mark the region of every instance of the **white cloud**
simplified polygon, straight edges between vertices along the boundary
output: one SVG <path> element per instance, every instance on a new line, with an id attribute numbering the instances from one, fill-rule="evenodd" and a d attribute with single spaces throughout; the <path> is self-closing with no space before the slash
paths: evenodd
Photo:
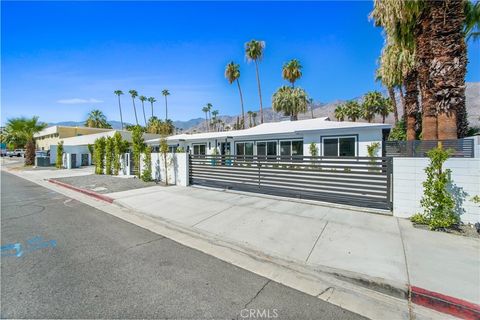
<path id="1" fill-rule="evenodd" d="M 104 101 L 92 98 L 88 99 L 72 98 L 70 99 L 62 99 L 57 101 L 57 103 L 64 104 L 80 104 L 97 103 L 101 103 Z"/>

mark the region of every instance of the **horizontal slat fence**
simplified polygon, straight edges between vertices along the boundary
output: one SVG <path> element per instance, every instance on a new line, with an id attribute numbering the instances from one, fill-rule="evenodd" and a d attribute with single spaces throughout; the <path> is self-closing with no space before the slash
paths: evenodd
<path id="1" fill-rule="evenodd" d="M 441 145 L 445 149 L 450 149 L 452 157 L 470 158 L 474 157 L 474 139 L 456 139 L 454 140 L 422 140 L 400 141 L 384 141 L 383 146 L 384 156 L 391 157 L 427 157 L 427 152 Z"/>
<path id="2" fill-rule="evenodd" d="M 209 155 L 190 155 L 190 184 L 269 194 L 290 197 L 316 200 L 367 207 L 386 209 L 391 209 L 391 185 L 392 165 L 391 158 L 379 157 L 324 157 L 290 156 L 286 157 L 274 156 L 231 156 Z"/>

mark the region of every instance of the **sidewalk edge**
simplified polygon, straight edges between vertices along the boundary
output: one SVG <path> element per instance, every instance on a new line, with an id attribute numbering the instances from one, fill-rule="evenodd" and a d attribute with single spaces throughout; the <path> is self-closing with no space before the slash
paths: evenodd
<path id="1" fill-rule="evenodd" d="M 55 179 L 48 179 L 47 181 L 51 183 L 56 184 L 63 187 L 82 193 L 94 198 L 110 203 L 113 203 L 114 199 L 104 195 L 85 189 L 73 186 L 69 184 L 61 182 Z"/>

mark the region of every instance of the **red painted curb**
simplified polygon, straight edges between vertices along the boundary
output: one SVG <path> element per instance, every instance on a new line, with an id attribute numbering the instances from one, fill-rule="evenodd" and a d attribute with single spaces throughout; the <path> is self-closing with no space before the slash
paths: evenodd
<path id="1" fill-rule="evenodd" d="M 411 301 L 416 304 L 444 313 L 449 314 L 462 319 L 471 319 L 480 320 L 480 305 L 452 297 L 413 286 L 410 287 L 411 293 Z"/>
<path id="2" fill-rule="evenodd" d="M 58 181 L 54 179 L 48 179 L 48 182 L 53 183 L 72 190 L 88 195 L 95 198 L 109 203 L 113 203 L 114 199 L 104 195 L 99 194 L 95 192 L 85 189 L 80 188 Z"/>

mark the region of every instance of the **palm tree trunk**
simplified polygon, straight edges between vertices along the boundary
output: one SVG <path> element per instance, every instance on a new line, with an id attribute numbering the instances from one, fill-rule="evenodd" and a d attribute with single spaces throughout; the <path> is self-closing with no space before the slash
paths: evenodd
<path id="1" fill-rule="evenodd" d="M 418 99 L 417 70 L 411 70 L 405 77 L 404 81 L 405 91 L 405 107 L 407 134 L 407 141 L 411 141 L 416 139 L 416 133 L 418 106 Z"/>
<path id="2" fill-rule="evenodd" d="M 398 112 L 396 100 L 394 88 L 393 87 L 389 87 L 388 89 L 388 93 L 391 101 L 392 103 L 394 114 L 394 119 L 395 123 L 397 123 L 399 119 L 398 116 Z M 385 115 L 383 118 L 383 123 L 385 123 Z"/>
<path id="3" fill-rule="evenodd" d="M 403 115 L 402 116 L 404 122 L 406 122 L 406 107 L 405 96 L 403 91 L 403 87 L 401 85 L 399 86 L 398 87 L 400 95 L 400 100 L 402 104 Z"/>
<path id="4" fill-rule="evenodd" d="M 25 158 L 25 162 L 24 160 L 25 165 L 34 165 L 35 153 L 35 144 L 33 139 L 29 139 L 26 144 L 25 147 L 25 152 L 24 156 Z"/>
<path id="5" fill-rule="evenodd" d="M 457 110 L 462 114 L 465 109 L 465 80 L 467 58 L 466 57 L 466 46 L 464 36 L 463 28 L 465 20 L 464 5 L 464 0 L 445 0 L 443 1 L 432 1 L 430 5 L 432 21 L 431 41 L 432 53 L 435 58 L 432 62 L 430 69 L 430 78 L 432 79 L 435 107 L 438 113 L 438 122 L 437 135 L 439 140 L 457 139 Z"/>
<path id="6" fill-rule="evenodd" d="M 208 114 L 209 113 L 205 112 L 205 118 L 206 132 L 210 131 L 209 130 L 208 121 Z"/>
<path id="7" fill-rule="evenodd" d="M 136 110 L 135 101 L 136 100 L 132 99 L 133 103 L 134 110 L 136 122 L 136 125 L 138 125 L 138 119 Z"/>
<path id="8" fill-rule="evenodd" d="M 144 101 L 142 101 L 142 106 L 143 114 L 144 118 L 145 126 L 147 126 L 147 122 L 146 117 L 144 106 Z"/>
<path id="9" fill-rule="evenodd" d="M 244 130 L 245 128 L 245 120 L 244 107 L 243 96 L 240 85 L 238 78 L 236 79 L 237 83 L 240 97 L 241 103 L 241 110 L 243 122 L 242 124 Z"/>
<path id="10" fill-rule="evenodd" d="M 153 102 L 151 102 L 151 115 L 152 119 L 154 115 L 153 112 Z"/>
<path id="11" fill-rule="evenodd" d="M 257 60 L 255 60 L 256 72 L 257 82 L 259 95 L 260 103 L 260 121 L 262 125 L 264 121 L 263 111 L 263 107 L 262 98 L 260 81 L 259 74 L 258 64 Z"/>
<path id="12" fill-rule="evenodd" d="M 168 108 L 167 97 L 165 94 L 165 121 L 167 121 L 168 117 Z"/>
<path id="13" fill-rule="evenodd" d="M 432 20 L 430 14 L 430 8 L 432 2 L 428 1 L 424 10 L 423 10 L 415 29 L 416 55 L 416 63 L 420 87 L 420 91 L 422 104 L 422 140 L 437 140 L 437 115 L 435 105 L 433 100 L 432 81 L 430 77 L 430 67 L 433 57 L 430 44 L 431 40 L 432 24 Z"/>
<path id="14" fill-rule="evenodd" d="M 123 122 L 122 112 L 121 108 L 120 95 L 118 95 L 118 101 L 120 114 L 121 124 L 121 128 L 123 131 L 124 127 Z"/>

